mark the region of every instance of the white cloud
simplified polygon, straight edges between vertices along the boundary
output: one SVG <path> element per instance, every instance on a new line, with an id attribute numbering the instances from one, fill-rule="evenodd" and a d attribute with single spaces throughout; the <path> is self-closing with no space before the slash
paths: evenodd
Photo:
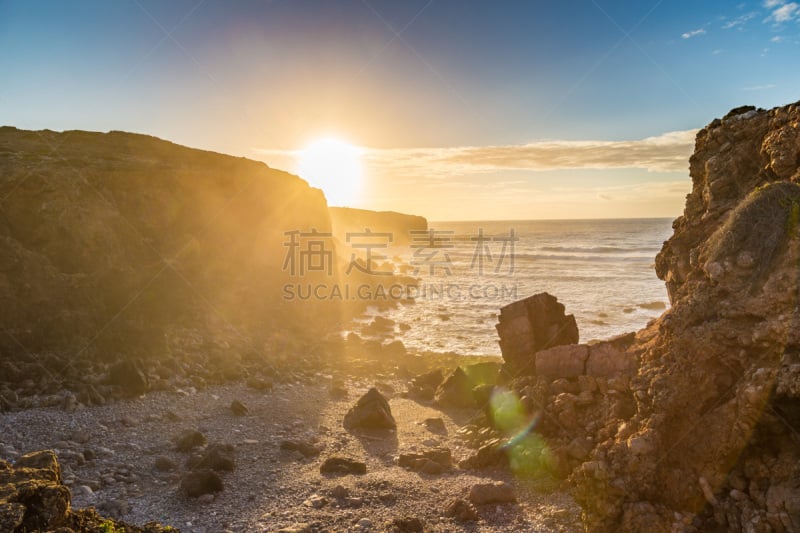
<path id="1" fill-rule="evenodd" d="M 637 140 L 617 141 L 582 140 L 543 140 L 525 144 L 492 146 L 470 146 L 439 148 L 364 149 L 364 158 L 367 165 L 381 172 L 409 176 L 420 175 L 432 179 L 451 179 L 456 176 L 513 170 L 526 171 L 540 171 L 574 169 L 607 169 L 636 168 L 654 172 L 673 172 L 686 171 L 688 159 L 692 152 L 697 130 L 685 130 Z"/>
<path id="2" fill-rule="evenodd" d="M 782 36 L 775 36 L 771 38 L 770 41 L 774 43 L 778 43 L 784 40 Z"/>
<path id="3" fill-rule="evenodd" d="M 723 24 L 722 28 L 724 29 L 741 28 L 746 22 L 752 19 L 756 16 L 756 12 L 751 12 L 740 16 Z"/>
<path id="4" fill-rule="evenodd" d="M 701 28 L 684 33 L 680 36 L 684 39 L 688 39 L 696 36 L 705 34 L 706 30 L 704 28 Z"/>
<path id="5" fill-rule="evenodd" d="M 758 85 L 746 87 L 742 88 L 742 90 L 747 91 L 756 91 L 770 89 L 776 87 L 776 85 L 774 84 L 764 84 L 762 85 Z"/>
<path id="6" fill-rule="evenodd" d="M 768 0 L 763 4 L 766 8 L 771 10 L 771 13 L 764 22 L 773 21 L 777 24 L 794 20 L 800 17 L 800 5 L 796 2 L 788 2 L 782 1 Z"/>

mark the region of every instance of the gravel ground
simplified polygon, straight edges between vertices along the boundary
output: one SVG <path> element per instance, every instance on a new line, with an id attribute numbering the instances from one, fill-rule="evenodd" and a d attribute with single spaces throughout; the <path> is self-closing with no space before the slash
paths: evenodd
<path id="1" fill-rule="evenodd" d="M 346 411 L 373 383 L 363 380 L 347 381 L 348 398 L 332 399 L 329 393 L 330 376 L 320 376 L 318 384 L 278 384 L 271 391 L 260 392 L 237 383 L 198 391 L 159 392 L 101 407 L 82 408 L 72 414 L 55 407 L 0 414 L 0 457 L 11 460 L 15 455 L 45 448 L 55 449 L 63 466 L 65 482 L 72 488 L 74 507 L 96 506 L 101 512 L 138 525 L 154 519 L 188 532 L 263 532 L 308 524 L 322 531 L 387 531 L 387 523 L 396 518 L 415 517 L 423 520 L 427 531 L 523 532 L 544 531 L 582 532 L 579 508 L 564 491 L 543 491 L 541 486 L 516 480 L 506 471 L 469 472 L 457 469 L 435 476 L 411 472 L 396 466 L 397 455 L 440 445 L 451 449 L 455 463 L 471 452 L 456 435 L 458 426 L 448 414 L 399 396 L 400 382 L 382 385 L 398 425 L 396 433 L 353 435 L 340 424 Z M 214 497 L 189 498 L 180 491 L 180 480 L 189 454 L 177 452 L 172 439 L 184 429 L 197 429 L 212 443 L 221 442 L 235 445 L 236 470 L 220 474 L 226 488 Z M 465 498 L 472 484 L 500 479 L 514 484 L 519 503 L 479 506 L 480 521 L 464 524 L 443 516 L 447 503 L 455 498 Z M 332 477 L 320 474 L 318 465 L 331 455 L 352 457 L 367 463 L 367 474 Z M 316 443 L 322 450 L 318 457 L 305 458 L 297 452 L 282 451 L 278 445 L 285 439 L 299 439 Z M 448 434 L 432 434 L 422 422 L 428 417 L 442 417 Z M 235 398 L 248 407 L 248 415 L 235 418 L 229 406 Z M 156 457 L 169 458 L 178 468 L 165 472 L 155 467 Z M 331 493 L 338 484 L 349 490 L 349 498 L 335 498 Z"/>

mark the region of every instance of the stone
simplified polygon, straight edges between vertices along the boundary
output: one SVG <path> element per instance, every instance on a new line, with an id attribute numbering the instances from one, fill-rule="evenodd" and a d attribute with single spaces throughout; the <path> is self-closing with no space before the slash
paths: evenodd
<path id="1" fill-rule="evenodd" d="M 456 367 L 441 384 L 436 391 L 435 396 L 435 400 L 438 405 L 445 407 L 455 407 L 464 408 L 477 406 L 472 392 L 473 384 L 467 375 L 461 367 Z"/>
<path id="2" fill-rule="evenodd" d="M 164 472 L 173 471 L 177 469 L 177 464 L 171 458 L 162 455 L 155 458 L 154 465 L 157 470 Z"/>
<path id="3" fill-rule="evenodd" d="M 349 489 L 341 485 L 336 485 L 332 490 L 331 494 L 334 498 L 339 499 L 344 499 L 349 497 L 350 493 Z"/>
<path id="4" fill-rule="evenodd" d="M 149 380 L 142 366 L 138 361 L 130 359 L 123 359 L 110 368 L 109 375 L 109 383 L 120 388 L 123 394 L 130 396 L 137 396 L 143 394 L 149 390 Z"/>
<path id="5" fill-rule="evenodd" d="M 321 448 L 309 441 L 301 440 L 284 440 L 279 445 L 281 450 L 294 451 L 299 452 L 303 457 L 308 458 L 318 456 L 321 452 Z"/>
<path id="6" fill-rule="evenodd" d="M 238 400 L 234 399 L 230 406 L 231 411 L 233 415 L 239 417 L 246 416 L 249 411 L 247 407 L 243 403 Z"/>
<path id="7" fill-rule="evenodd" d="M 470 489 L 469 494 L 469 500 L 476 505 L 495 504 L 511 503 L 516 501 L 516 497 L 513 486 L 501 481 L 490 483 L 481 483 L 473 485 Z"/>
<path id="8" fill-rule="evenodd" d="M 586 364 L 586 374 L 591 376 L 608 379 L 624 377 L 631 377 L 636 374 L 638 367 L 638 361 L 635 354 L 627 351 L 619 342 L 610 341 L 593 344 L 589 347 L 589 355 Z"/>
<path id="9" fill-rule="evenodd" d="M 390 531 L 393 533 L 420 533 L 424 531 L 424 522 L 420 519 L 416 517 L 405 517 L 393 519 L 390 525 Z"/>
<path id="10" fill-rule="evenodd" d="M 496 326 L 500 339 L 500 346 L 503 358 L 515 370 L 531 369 L 533 353 L 557 346 L 578 343 L 579 335 L 574 315 L 565 315 L 563 304 L 559 303 L 555 297 L 547 293 L 539 293 L 501 308 L 499 322 Z"/>
<path id="11" fill-rule="evenodd" d="M 371 388 L 367 393 L 363 395 L 351 409 L 346 414 L 344 418 L 343 424 L 346 429 L 350 430 L 358 428 L 367 429 L 396 429 L 396 422 L 393 416 L 388 402 L 376 388 Z"/>
<path id="12" fill-rule="evenodd" d="M 210 469 L 203 469 L 199 470 L 194 470 L 187 473 L 182 477 L 180 484 L 182 490 L 187 496 L 196 498 L 205 494 L 211 494 L 223 491 L 224 486 L 221 477 Z"/>
<path id="13" fill-rule="evenodd" d="M 235 468 L 235 449 L 233 445 L 224 443 L 213 443 L 206 448 L 196 461 L 191 459 L 188 465 L 192 468 L 207 469 L 218 471 L 233 471 Z"/>
<path id="14" fill-rule="evenodd" d="M 205 445 L 207 441 L 204 435 L 200 431 L 187 429 L 181 432 L 179 435 L 175 437 L 175 450 L 182 452 L 186 452 L 190 451 L 194 448 Z"/>
<path id="15" fill-rule="evenodd" d="M 343 457 L 329 457 L 324 461 L 320 467 L 320 473 L 325 474 L 332 474 L 351 475 L 349 474 L 361 475 L 366 474 L 367 470 L 366 463 Z"/>
<path id="16" fill-rule="evenodd" d="M 432 475 L 437 475 L 442 473 L 452 467 L 452 458 L 451 451 L 446 448 L 436 448 L 431 450 L 427 450 L 421 453 L 410 453 L 400 454 L 398 461 L 398 466 L 414 471 Z"/>
<path id="17" fill-rule="evenodd" d="M 436 391 L 445 378 L 441 369 L 435 369 L 431 371 L 414 377 L 410 382 L 408 392 L 410 396 L 423 400 L 433 400 Z"/>
<path id="18" fill-rule="evenodd" d="M 535 354 L 535 374 L 549 379 L 570 378 L 576 378 L 581 375 L 585 374 L 585 368 L 586 362 L 589 356 L 589 346 L 580 344 L 574 344 L 570 345 L 562 345 L 540 351 Z"/>
<path id="19" fill-rule="evenodd" d="M 424 420 L 424 424 L 427 430 L 433 433 L 441 435 L 447 435 L 447 429 L 445 423 L 443 419 L 439 417 L 434 418 L 428 418 Z"/>
<path id="20" fill-rule="evenodd" d="M 307 499 L 303 503 L 304 506 L 316 509 L 319 509 L 327 505 L 328 501 L 325 497 L 317 494 L 313 494 Z"/>
<path id="21" fill-rule="evenodd" d="M 477 511 L 471 503 L 463 499 L 454 499 L 448 503 L 444 511 L 444 516 L 453 518 L 459 522 L 464 522 L 477 521 L 479 518 Z"/>

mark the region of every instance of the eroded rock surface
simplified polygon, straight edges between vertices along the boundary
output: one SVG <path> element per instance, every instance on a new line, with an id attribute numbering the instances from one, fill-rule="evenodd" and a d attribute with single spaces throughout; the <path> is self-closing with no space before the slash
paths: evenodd
<path id="1" fill-rule="evenodd" d="M 776 532 L 800 530 L 800 314 L 798 286 L 800 274 L 800 103 L 767 111 L 741 107 L 699 131 L 690 165 L 693 187 L 683 215 L 673 223 L 674 233 L 655 260 L 657 273 L 666 283 L 672 307 L 638 333 L 595 344 L 577 345 L 577 332 L 554 345 L 541 344 L 559 331 L 571 331 L 561 308 L 545 313 L 531 310 L 531 301 L 556 300 L 539 295 L 504 308 L 498 328 L 505 360 L 523 371 L 511 384 L 527 413 L 538 413 L 537 431 L 547 441 L 537 465 L 570 477 L 584 512 L 584 523 L 589 531 L 735 531 Z"/>

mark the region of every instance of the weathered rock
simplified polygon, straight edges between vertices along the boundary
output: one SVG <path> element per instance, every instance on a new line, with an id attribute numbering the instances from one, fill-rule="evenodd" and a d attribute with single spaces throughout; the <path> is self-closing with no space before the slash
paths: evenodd
<path id="1" fill-rule="evenodd" d="M 500 339 L 500 347 L 504 360 L 516 371 L 532 367 L 532 355 L 541 350 L 567 344 L 576 344 L 579 339 L 577 324 L 573 315 L 565 315 L 563 304 L 558 303 L 556 298 L 546 293 L 539 293 L 523 300 L 517 301 L 502 308 L 499 317 L 499 322 L 496 326 Z"/>
<path id="2" fill-rule="evenodd" d="M 562 345 L 540 351 L 535 354 L 535 371 L 537 375 L 550 379 L 567 378 L 575 378 L 586 373 L 586 363 L 589 356 L 589 346 L 581 344 L 574 344 L 570 345 Z"/>
<path id="3" fill-rule="evenodd" d="M 351 475 L 349 474 L 361 475 L 366 474 L 367 470 L 366 463 L 343 457 L 329 457 L 324 461 L 320 467 L 320 473 L 325 474 L 334 474 Z"/>
<path id="4" fill-rule="evenodd" d="M 183 431 L 177 436 L 175 438 L 175 450 L 182 452 L 187 452 L 196 447 L 199 447 L 205 445 L 207 441 L 204 435 L 200 431 L 187 429 Z"/>
<path id="5" fill-rule="evenodd" d="M 421 453 L 412 453 L 400 454 L 398 461 L 398 466 L 431 475 L 438 475 L 452 467 L 452 458 L 451 451 L 446 448 L 435 448 Z"/>
<path id="6" fill-rule="evenodd" d="M 447 435 L 447 429 L 443 419 L 438 417 L 433 418 L 428 418 L 424 420 L 425 427 L 430 431 L 437 434 L 443 435 Z"/>
<path id="7" fill-rule="evenodd" d="M 110 369 L 109 376 L 109 382 L 114 385 L 120 388 L 125 394 L 133 396 L 143 394 L 149 389 L 149 380 L 141 364 L 137 361 L 129 359 L 124 359 L 116 364 Z"/>
<path id="8" fill-rule="evenodd" d="M 510 503 L 516 501 L 516 496 L 513 487 L 507 483 L 498 481 L 493 483 L 481 483 L 473 485 L 470 489 L 469 494 L 469 500 L 474 504 L 479 505 L 497 503 Z"/>
<path id="9" fill-rule="evenodd" d="M 446 407 L 472 407 L 476 406 L 475 399 L 472 390 L 474 386 L 473 383 L 461 367 L 456 367 L 452 373 L 443 381 L 436 391 L 435 396 L 435 400 L 438 405 Z"/>
<path id="10" fill-rule="evenodd" d="M 800 466 L 800 450 L 795 441 L 800 424 L 800 375 L 791 369 L 800 362 L 800 320 L 797 303 L 800 257 L 800 104 L 769 110 L 741 109 L 711 123 L 697 134 L 694 154 L 689 161 L 692 186 L 683 215 L 673 223 L 674 233 L 656 257 L 656 271 L 667 287 L 672 307 L 635 337 L 629 348 L 592 345 L 586 372 L 598 377 L 595 406 L 573 407 L 575 427 L 555 431 L 563 439 L 583 434 L 581 408 L 602 422 L 592 431 L 596 444 L 587 457 L 573 445 L 571 456 L 580 458 L 572 476 L 577 501 L 582 505 L 586 529 L 593 531 L 800 531 Z"/>
<path id="11" fill-rule="evenodd" d="M 346 429 L 364 428 L 365 429 L 396 429 L 396 423 L 392 415 L 389 403 L 377 389 L 371 388 L 368 392 L 359 399 L 355 406 L 350 409 L 345 415 L 343 424 Z"/>
<path id="12" fill-rule="evenodd" d="M 280 443 L 280 449 L 290 451 L 296 451 L 307 458 L 318 456 L 321 452 L 321 448 L 312 442 L 308 441 L 294 439 L 296 440 L 285 440 Z"/>
<path id="13" fill-rule="evenodd" d="M 157 470 L 164 472 L 169 471 L 173 471 L 177 469 L 177 464 L 173 460 L 168 457 L 164 456 L 157 456 L 154 462 L 154 465 Z"/>
<path id="14" fill-rule="evenodd" d="M 239 416 L 239 417 L 247 415 L 249 411 L 247 407 L 243 403 L 238 400 L 233 400 L 230 406 L 231 411 L 234 416 Z"/>
<path id="15" fill-rule="evenodd" d="M 410 396 L 423 400 L 432 400 L 438 387 L 440 386 L 444 379 L 444 375 L 441 369 L 436 369 L 429 372 L 416 376 L 411 380 L 408 391 Z"/>
<path id="16" fill-rule="evenodd" d="M 193 470 L 187 473 L 182 477 L 180 485 L 182 490 L 190 497 L 198 497 L 207 494 L 211 494 L 223 491 L 224 487 L 223 482 L 219 475 L 209 469 L 201 469 L 199 470 Z"/>
<path id="17" fill-rule="evenodd" d="M 390 525 L 390 531 L 393 533 L 420 533 L 424 531 L 424 522 L 420 519 L 416 517 L 405 517 L 393 519 Z"/>
<path id="18" fill-rule="evenodd" d="M 638 369 L 638 359 L 635 353 L 627 350 L 635 339 L 635 334 L 629 334 L 589 345 L 589 354 L 586 363 L 585 373 L 590 376 L 608 379 L 634 376 Z"/>
<path id="19" fill-rule="evenodd" d="M 208 446 L 200 457 L 198 461 L 190 461 L 190 468 L 209 469 L 219 471 L 232 471 L 235 467 L 235 449 L 233 445 L 222 443 L 213 443 Z"/>
<path id="20" fill-rule="evenodd" d="M 479 517 L 477 511 L 471 503 L 462 499 L 455 499 L 447 504 L 444 512 L 445 516 L 453 518 L 460 522 L 478 521 Z"/>
<path id="21" fill-rule="evenodd" d="M 61 483 L 61 468 L 53 451 L 39 451 L 20 456 L 14 465 L 0 460 L 0 531 L 7 532 L 38 531 L 52 531 L 65 533 L 75 531 L 101 531 L 111 527 L 116 531 L 124 531 L 132 533 L 167 533 L 167 529 L 154 522 L 146 524 L 143 528 L 103 518 L 93 509 L 83 510 L 71 508 L 71 491 Z M 86 487 L 90 494 L 92 488 Z"/>

